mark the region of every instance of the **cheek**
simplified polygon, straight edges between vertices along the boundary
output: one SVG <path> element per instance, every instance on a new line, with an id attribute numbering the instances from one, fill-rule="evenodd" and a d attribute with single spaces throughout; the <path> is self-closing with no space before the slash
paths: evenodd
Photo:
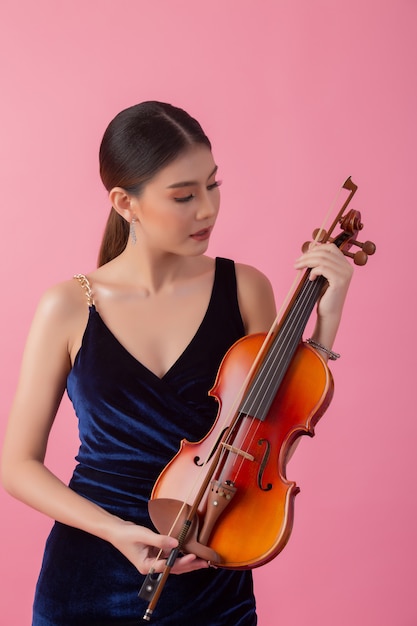
<path id="1" fill-rule="evenodd" d="M 150 201 L 142 206 L 138 216 L 140 220 L 146 228 L 154 229 L 158 229 L 173 223 L 172 210 L 170 212 L 167 207 L 160 201 L 154 202 Z"/>
<path id="2" fill-rule="evenodd" d="M 178 233 L 179 236 L 182 236 L 184 231 L 190 229 L 190 217 L 187 211 L 184 211 L 183 208 L 176 210 L 176 207 L 170 207 L 170 210 L 162 211 L 157 213 L 155 212 L 150 218 L 149 224 L 152 230 L 160 236 L 169 238 Z"/>

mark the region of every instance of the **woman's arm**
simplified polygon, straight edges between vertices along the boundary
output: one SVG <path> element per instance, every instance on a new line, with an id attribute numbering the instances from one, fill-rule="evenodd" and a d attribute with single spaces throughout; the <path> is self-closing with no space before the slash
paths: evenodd
<path id="1" fill-rule="evenodd" d="M 48 439 L 65 387 L 66 379 L 71 367 L 70 353 L 74 350 L 74 343 L 79 341 L 87 320 L 87 310 L 84 295 L 74 281 L 57 286 L 45 294 L 41 301 L 33 321 L 24 354 L 19 383 L 11 411 L 2 456 L 2 481 L 7 491 L 15 497 L 52 518 L 90 533 L 110 542 L 118 549 L 143 573 L 148 573 L 150 566 L 161 572 L 166 562 L 161 559 L 154 561 L 157 550 L 169 551 L 178 544 L 175 539 L 154 533 L 150 530 L 122 520 L 74 492 L 68 487 L 44 465 L 44 461 Z M 191 555 L 176 561 L 173 572 L 180 573 L 208 565 Z"/>
<path id="2" fill-rule="evenodd" d="M 317 342 L 323 345 L 326 349 L 331 350 L 340 323 L 343 307 L 353 271 L 352 265 L 334 244 L 313 244 L 308 252 L 304 253 L 295 263 L 296 269 L 302 270 L 311 267 L 310 279 L 314 280 L 321 275 L 325 277 L 329 283 L 327 289 L 318 302 L 316 324 L 312 337 Z M 268 332 L 274 322 L 276 311 L 273 292 L 270 282 L 261 272 L 247 265 L 237 264 L 236 271 L 238 286 L 238 293 L 240 309 L 247 333 Z M 323 353 L 322 357 L 326 358 L 327 354 Z"/>
<path id="3" fill-rule="evenodd" d="M 270 282 L 266 276 L 258 270 L 250 266 L 242 264 L 236 264 L 236 277 L 237 281 L 239 306 L 245 328 L 246 333 L 250 334 L 269 331 L 276 317 L 276 308 L 273 290 Z"/>

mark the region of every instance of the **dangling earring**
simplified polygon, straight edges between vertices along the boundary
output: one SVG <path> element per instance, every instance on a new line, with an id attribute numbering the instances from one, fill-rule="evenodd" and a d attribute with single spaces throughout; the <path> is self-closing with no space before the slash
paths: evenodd
<path id="1" fill-rule="evenodd" d="M 133 217 L 130 223 L 130 234 L 133 246 L 134 244 L 135 246 L 137 239 L 135 229 L 135 225 L 136 219 L 137 218 Z"/>

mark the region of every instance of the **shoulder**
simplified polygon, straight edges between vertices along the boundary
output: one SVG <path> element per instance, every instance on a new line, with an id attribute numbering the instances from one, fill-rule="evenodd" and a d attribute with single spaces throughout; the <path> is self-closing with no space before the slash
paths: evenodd
<path id="1" fill-rule="evenodd" d="M 276 311 L 274 295 L 272 286 L 268 278 L 260 270 L 245 264 L 235 263 L 239 304 L 245 327 L 248 333 L 261 332 L 267 332 L 275 319 Z"/>
<path id="2" fill-rule="evenodd" d="M 88 308 L 88 301 L 86 292 L 78 280 L 73 278 L 57 284 L 51 287 L 44 292 L 39 301 L 38 310 L 44 315 L 51 319 L 57 318 L 62 321 L 66 318 L 70 318 L 75 314 L 80 313 Z"/>
<path id="3" fill-rule="evenodd" d="M 88 307 L 86 297 L 80 285 L 74 280 L 68 280 L 52 287 L 45 291 L 40 299 L 29 330 L 25 350 L 24 363 L 30 363 L 29 371 L 34 371 L 39 367 L 45 372 L 54 367 L 58 373 L 67 372 L 70 363 L 69 356 L 83 331 L 88 319 Z"/>
<path id="4" fill-rule="evenodd" d="M 238 282 L 243 286 L 254 289 L 266 289 L 272 291 L 272 287 L 270 282 L 266 275 L 256 268 L 252 266 L 240 263 L 235 263 L 236 273 L 237 278 Z"/>
<path id="5" fill-rule="evenodd" d="M 87 297 L 85 291 L 77 280 L 70 279 L 53 286 L 44 292 L 40 299 L 32 324 L 29 337 L 33 341 L 50 346 L 59 347 L 66 352 L 71 352 L 73 345 L 78 342 L 86 326 L 89 311 Z"/>

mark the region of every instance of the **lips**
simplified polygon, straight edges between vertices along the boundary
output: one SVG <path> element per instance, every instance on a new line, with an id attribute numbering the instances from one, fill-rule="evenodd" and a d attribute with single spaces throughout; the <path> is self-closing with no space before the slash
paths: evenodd
<path id="1" fill-rule="evenodd" d="M 211 230 L 211 228 L 206 228 L 192 234 L 191 237 L 192 238 L 196 240 L 202 241 L 206 239 L 210 236 Z"/>

